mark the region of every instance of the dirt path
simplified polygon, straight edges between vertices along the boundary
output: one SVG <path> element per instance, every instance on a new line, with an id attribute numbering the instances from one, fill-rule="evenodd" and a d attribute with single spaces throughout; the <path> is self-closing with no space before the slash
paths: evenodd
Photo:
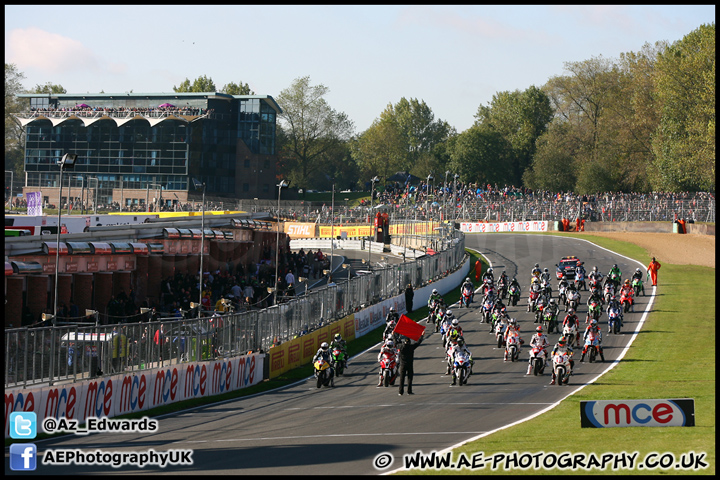
<path id="1" fill-rule="evenodd" d="M 654 256 L 660 263 L 667 262 L 671 264 L 685 265 L 687 264 L 704 266 L 715 268 L 715 236 L 709 235 L 629 232 L 616 233 L 604 232 L 583 232 L 584 235 L 600 236 L 633 243 L 647 249 L 650 257 Z M 638 259 L 646 263 L 650 263 L 650 258 L 645 259 Z"/>

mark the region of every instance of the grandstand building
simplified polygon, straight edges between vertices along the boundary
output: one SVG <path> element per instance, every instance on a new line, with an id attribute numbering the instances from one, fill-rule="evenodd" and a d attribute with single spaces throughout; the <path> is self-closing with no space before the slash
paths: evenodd
<path id="1" fill-rule="evenodd" d="M 26 130 L 24 164 L 26 175 L 23 193 L 41 190 L 45 204 L 64 205 L 68 197 L 88 205 L 119 203 L 123 208 L 158 209 L 159 204 L 169 210 L 177 203 L 199 198 L 193 187 L 193 178 L 205 183 L 208 197 L 273 199 L 276 191 L 276 119 L 281 110 L 273 98 L 267 95 L 233 95 L 211 92 L 207 93 L 37 94 L 19 94 L 19 99 L 27 99 L 27 108 L 15 117 Z M 78 154 L 75 169 L 63 171 L 63 199 L 59 198 L 59 169 L 57 163 L 65 153 Z"/>

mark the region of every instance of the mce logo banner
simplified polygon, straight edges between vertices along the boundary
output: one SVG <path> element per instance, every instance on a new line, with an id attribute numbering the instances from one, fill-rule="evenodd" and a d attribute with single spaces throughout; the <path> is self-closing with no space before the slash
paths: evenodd
<path id="1" fill-rule="evenodd" d="M 695 425 L 694 399 L 684 399 L 619 400 L 595 401 L 581 401 L 581 428 L 632 427 L 658 427 L 679 426 L 690 427 Z"/>

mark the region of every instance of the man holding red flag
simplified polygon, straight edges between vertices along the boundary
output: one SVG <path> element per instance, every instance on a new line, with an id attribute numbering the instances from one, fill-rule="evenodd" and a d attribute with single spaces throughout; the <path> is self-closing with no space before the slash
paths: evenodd
<path id="1" fill-rule="evenodd" d="M 417 347 L 422 343 L 425 327 L 418 324 L 405 315 L 402 314 L 393 332 L 406 337 L 399 346 L 399 374 L 400 378 L 399 385 L 399 395 L 403 395 L 404 391 L 404 386 L 406 375 L 408 380 L 408 388 L 407 390 L 409 395 L 413 394 L 412 388 L 414 352 Z M 411 343 L 411 339 L 416 340 L 415 344 Z"/>

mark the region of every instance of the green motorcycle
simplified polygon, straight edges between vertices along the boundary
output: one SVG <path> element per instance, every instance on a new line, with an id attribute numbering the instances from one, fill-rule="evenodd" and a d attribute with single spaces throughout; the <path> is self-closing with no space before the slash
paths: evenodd
<path id="1" fill-rule="evenodd" d="M 347 355 L 345 351 L 339 347 L 334 347 L 331 353 L 333 366 L 334 365 L 337 376 L 342 376 L 343 372 L 346 367 Z"/>

